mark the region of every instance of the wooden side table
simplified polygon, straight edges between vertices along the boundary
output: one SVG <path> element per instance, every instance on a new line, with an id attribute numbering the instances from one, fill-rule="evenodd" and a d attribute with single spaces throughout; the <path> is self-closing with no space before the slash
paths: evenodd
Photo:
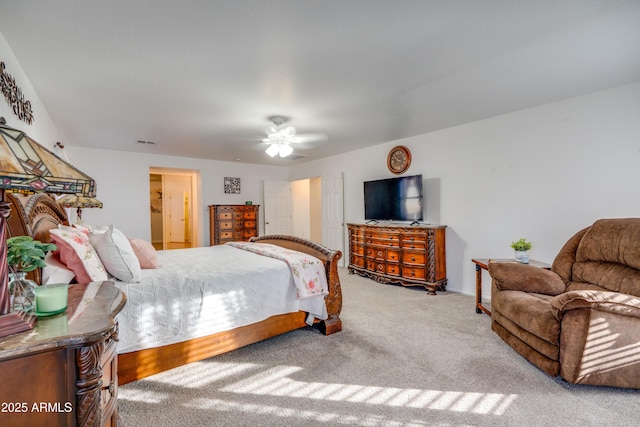
<path id="1" fill-rule="evenodd" d="M 0 425 L 64 427 L 69 426 L 116 426 L 118 422 L 117 403 L 117 357 L 116 353 L 117 329 L 116 316 L 126 304 L 126 296 L 110 281 L 85 284 L 74 284 L 69 287 L 68 307 L 65 313 L 54 316 L 38 318 L 36 327 L 32 330 L 5 337 L 0 342 L 0 376 L 2 383 L 0 390 L 0 401 L 4 405 L 0 414 Z"/>
<path id="2" fill-rule="evenodd" d="M 476 312 L 479 314 L 483 312 L 490 316 L 492 312 L 482 305 L 482 270 L 488 271 L 488 264 L 491 262 L 505 262 L 518 263 L 519 261 L 512 259 L 486 259 L 478 258 L 476 259 L 472 259 L 472 262 L 475 263 L 476 275 L 476 302 L 475 306 Z M 530 260 L 529 264 L 535 267 L 542 268 L 549 270 L 552 265 L 536 260 Z"/>

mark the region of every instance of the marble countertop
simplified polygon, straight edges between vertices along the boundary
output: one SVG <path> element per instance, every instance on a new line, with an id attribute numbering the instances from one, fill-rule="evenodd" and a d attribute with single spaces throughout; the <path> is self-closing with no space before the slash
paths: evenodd
<path id="1" fill-rule="evenodd" d="M 104 335 L 111 333 L 115 325 L 115 318 L 124 306 L 126 302 L 126 296 L 110 281 L 86 283 L 69 285 L 69 297 L 67 310 L 63 313 L 49 317 L 39 317 L 36 326 L 31 330 L 0 338 L 0 360 L 10 359 L 15 357 L 61 347 L 71 347 L 90 344 L 103 339 Z"/>

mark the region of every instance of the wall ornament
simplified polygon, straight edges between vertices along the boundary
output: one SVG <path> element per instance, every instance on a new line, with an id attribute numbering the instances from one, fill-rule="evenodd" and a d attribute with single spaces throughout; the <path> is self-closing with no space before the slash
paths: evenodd
<path id="1" fill-rule="evenodd" d="M 0 62 L 0 86 L 3 94 L 7 102 L 12 109 L 13 113 L 21 120 L 28 124 L 32 124 L 34 118 L 30 100 L 25 99 L 21 89 L 16 85 L 15 78 L 5 71 L 5 66 L 4 62 Z"/>

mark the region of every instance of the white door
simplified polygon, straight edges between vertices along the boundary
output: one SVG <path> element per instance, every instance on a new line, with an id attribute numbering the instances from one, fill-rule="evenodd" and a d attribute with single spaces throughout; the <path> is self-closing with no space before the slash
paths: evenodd
<path id="1" fill-rule="evenodd" d="M 344 267 L 344 261 L 346 257 L 344 251 L 344 219 L 343 204 L 343 177 L 342 172 L 336 172 L 322 176 L 322 237 L 324 245 L 334 250 L 340 250 L 344 254 L 340 261 L 340 265 Z"/>
<path id="2" fill-rule="evenodd" d="M 280 234 L 288 235 L 291 234 L 291 184 L 287 181 L 264 181 L 264 201 L 265 235 Z"/>
<path id="3" fill-rule="evenodd" d="M 185 215 L 186 193 L 181 191 L 173 191 L 169 193 L 170 217 L 170 235 L 169 242 L 185 242 Z"/>

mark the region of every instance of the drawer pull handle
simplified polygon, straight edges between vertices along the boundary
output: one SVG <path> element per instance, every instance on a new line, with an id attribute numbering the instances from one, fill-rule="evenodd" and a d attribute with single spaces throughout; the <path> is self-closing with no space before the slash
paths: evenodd
<path id="1" fill-rule="evenodd" d="M 411 261 L 415 261 L 415 257 L 412 256 L 410 259 Z"/>
<path id="2" fill-rule="evenodd" d="M 378 256 L 382 256 L 382 251 L 378 251 Z"/>

